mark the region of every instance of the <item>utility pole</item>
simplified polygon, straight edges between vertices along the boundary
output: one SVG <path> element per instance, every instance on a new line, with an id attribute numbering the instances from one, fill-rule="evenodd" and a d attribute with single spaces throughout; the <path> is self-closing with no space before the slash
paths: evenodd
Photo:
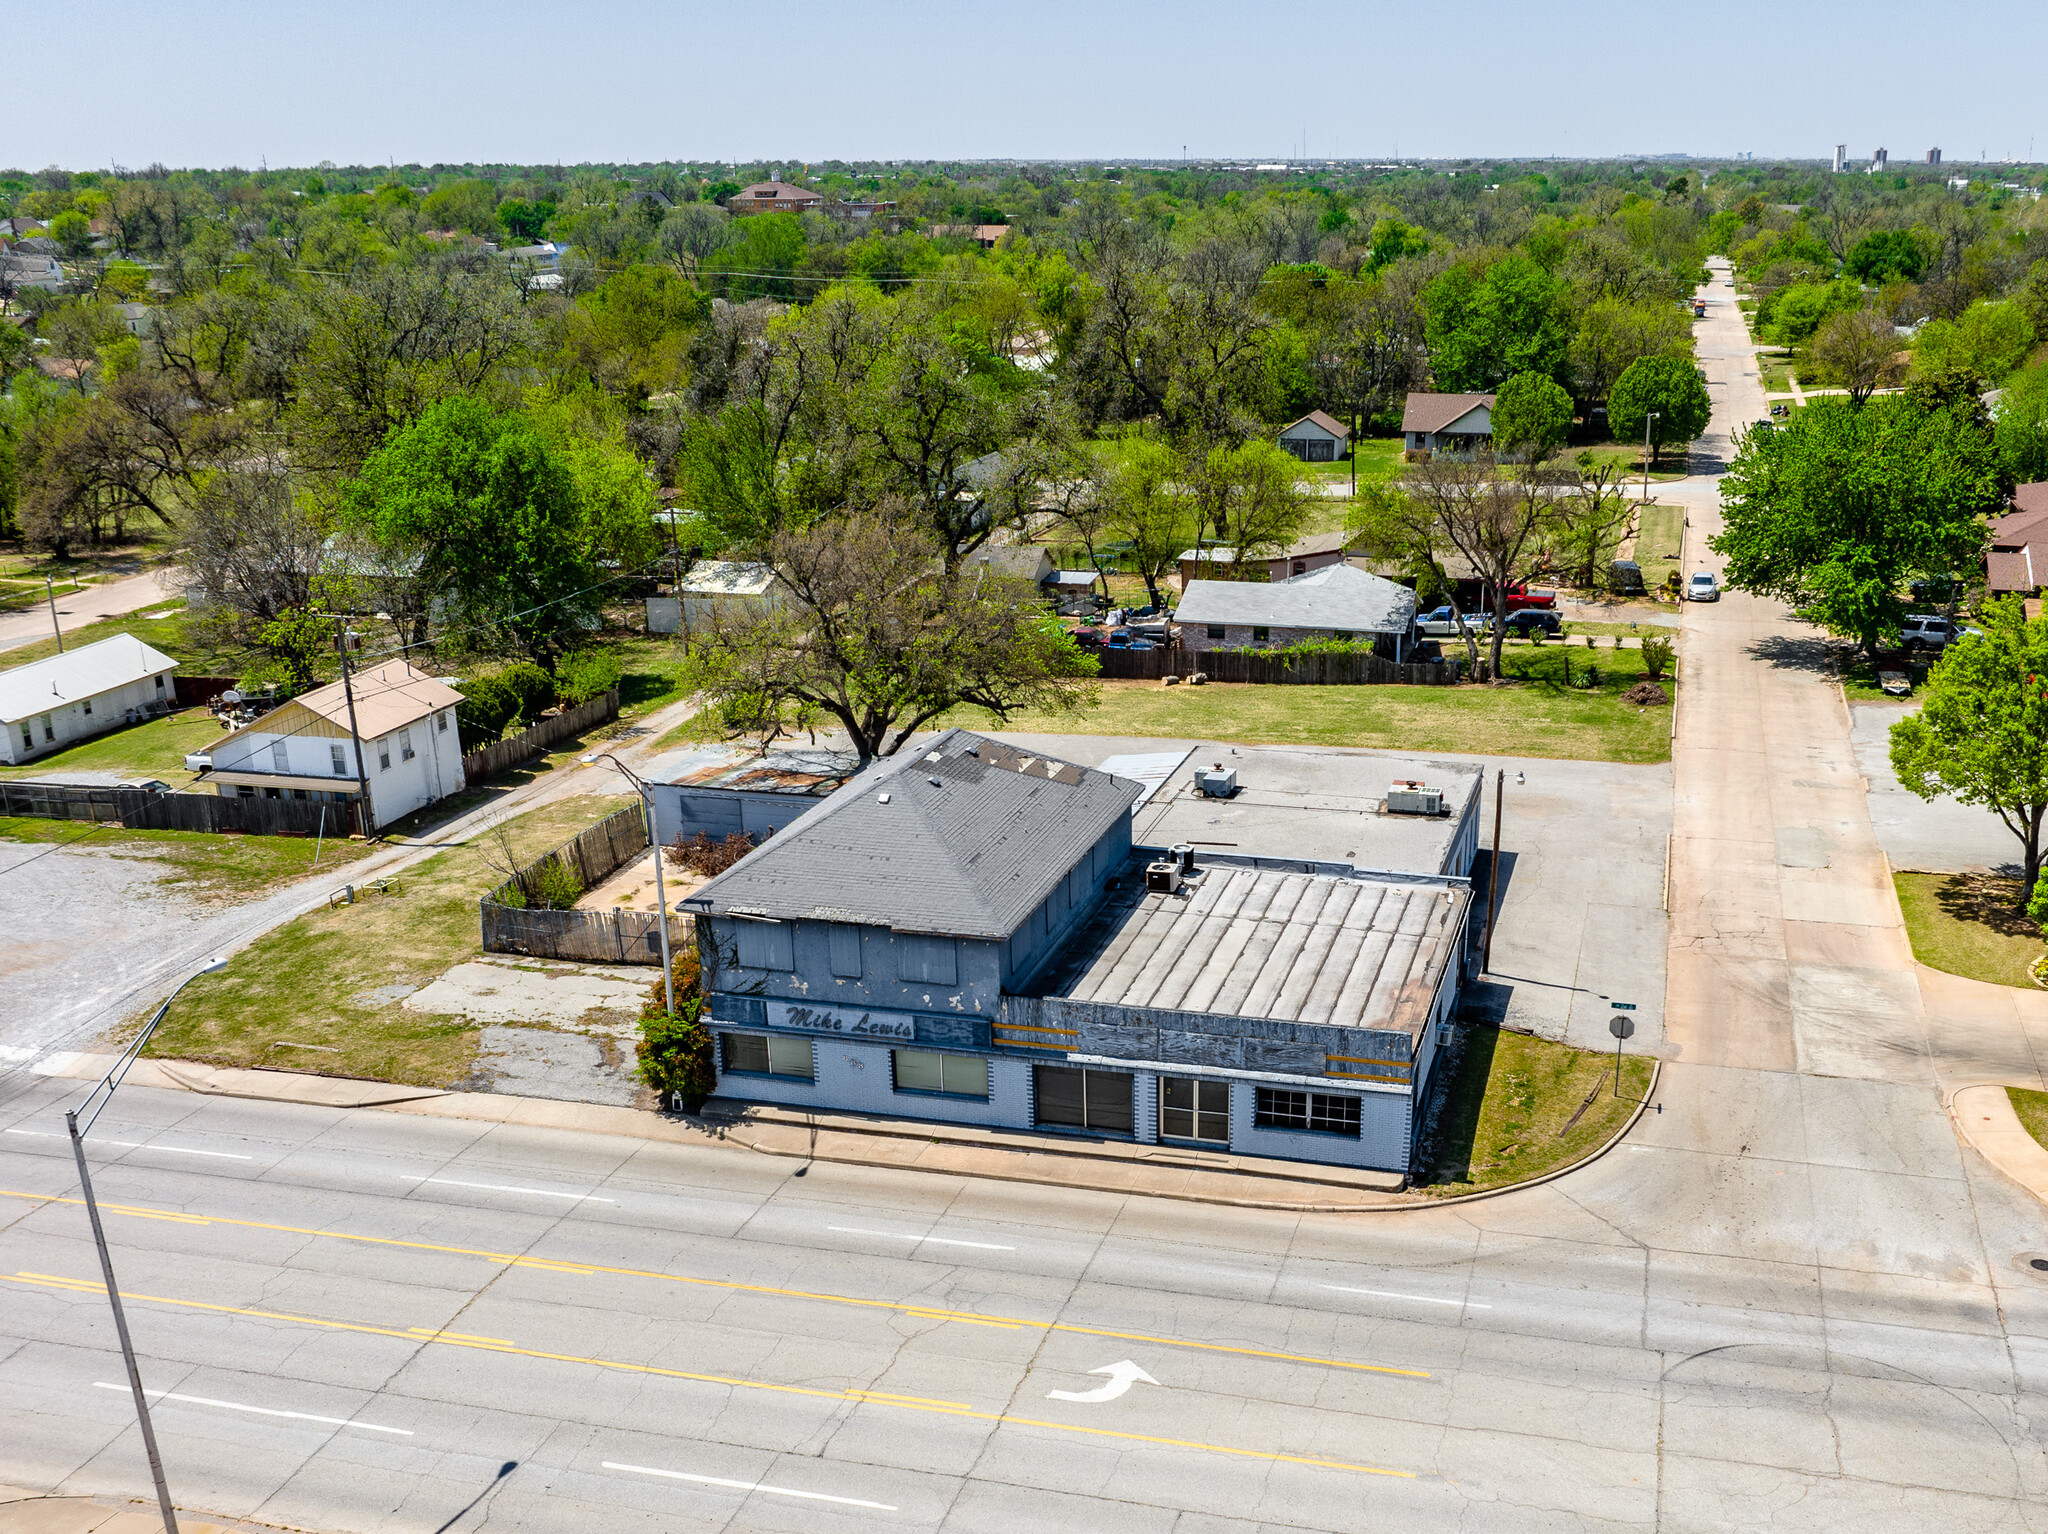
<path id="1" fill-rule="evenodd" d="M 63 653 L 64 648 L 61 630 L 54 601 L 53 579 L 46 575 L 46 596 L 48 603 L 57 645 L 58 653 Z"/>
<path id="2" fill-rule="evenodd" d="M 666 900 L 663 873 L 664 850 L 658 838 L 650 785 L 611 753 L 594 753 L 578 757 L 581 764 L 592 765 L 601 760 L 608 761 L 626 777 L 641 799 L 646 834 L 654 853 L 658 914 L 658 930 L 662 957 L 664 993 L 667 1013 L 672 1020 L 675 1015 L 673 973 L 668 926 L 669 912 Z"/>
<path id="3" fill-rule="evenodd" d="M 1501 882 L 1500 853 L 1504 783 L 1504 768 L 1497 771 L 1495 806 L 1496 810 L 1491 861 L 1489 866 L 1488 909 L 1482 949 L 1482 973 L 1490 972 L 1490 948 L 1499 901 Z"/>
<path id="4" fill-rule="evenodd" d="M 1642 498 L 1644 506 L 1648 506 L 1650 498 L 1649 480 L 1651 447 L 1651 428 L 1654 421 L 1659 418 L 1659 412 L 1647 412 L 1645 422 L 1645 435 L 1643 455 L 1643 487 Z"/>
<path id="5" fill-rule="evenodd" d="M 365 758 L 357 721 L 347 649 L 349 633 L 348 622 L 344 616 L 337 634 L 337 647 L 359 786 L 359 810 L 362 835 L 368 840 L 374 833 L 375 827 Z"/>
<path id="6" fill-rule="evenodd" d="M 178 1534 L 178 1526 L 148 1408 L 147 1397 L 141 1379 L 89 1174 L 75 1111 L 66 1113 L 65 1117 L 114 1320 L 166 1534 Z"/>

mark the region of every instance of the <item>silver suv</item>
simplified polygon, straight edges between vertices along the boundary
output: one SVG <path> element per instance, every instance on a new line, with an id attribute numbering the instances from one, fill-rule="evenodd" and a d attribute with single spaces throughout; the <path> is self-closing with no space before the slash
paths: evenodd
<path id="1" fill-rule="evenodd" d="M 1981 632 L 1977 630 L 1965 628 L 1938 614 L 1912 614 L 1902 619 L 1900 639 L 1901 648 L 1909 652 L 1925 649 L 1940 650 L 1957 638 Z"/>

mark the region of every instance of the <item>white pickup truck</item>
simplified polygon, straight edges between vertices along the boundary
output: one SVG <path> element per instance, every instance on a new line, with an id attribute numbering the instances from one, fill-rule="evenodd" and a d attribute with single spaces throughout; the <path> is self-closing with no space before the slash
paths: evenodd
<path id="1" fill-rule="evenodd" d="M 1458 637 L 1460 633 L 1459 622 L 1454 619 L 1452 608 L 1446 605 L 1418 617 L 1415 630 L 1420 636 L 1435 638 Z M 1490 631 L 1491 619 L 1489 613 L 1462 613 L 1463 629 L 1475 636 L 1484 636 Z"/>

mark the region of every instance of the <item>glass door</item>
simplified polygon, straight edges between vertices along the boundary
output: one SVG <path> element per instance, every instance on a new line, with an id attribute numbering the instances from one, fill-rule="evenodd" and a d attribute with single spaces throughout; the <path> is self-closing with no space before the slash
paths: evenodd
<path id="1" fill-rule="evenodd" d="M 1160 1134 L 1162 1138 L 1198 1141 L 1226 1145 L 1229 1141 L 1229 1083 L 1218 1080 L 1164 1076 L 1159 1079 Z"/>

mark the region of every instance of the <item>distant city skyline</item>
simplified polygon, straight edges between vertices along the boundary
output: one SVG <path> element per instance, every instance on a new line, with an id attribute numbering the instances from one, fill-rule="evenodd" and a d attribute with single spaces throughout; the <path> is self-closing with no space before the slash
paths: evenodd
<path id="1" fill-rule="evenodd" d="M 1276 25 L 1268 9 L 1216 0 L 1098 6 L 1051 0 L 1024 10 L 981 0 L 901 0 L 879 11 L 814 0 L 779 0 L 747 9 L 640 0 L 583 8 L 452 0 L 297 10 L 226 0 L 168 11 L 124 0 L 29 9 L 8 23 L 19 93 L 0 147 L 0 161 L 23 168 L 421 163 L 995 159 L 1614 158 L 1678 154 L 1828 161 L 1838 143 L 1861 165 L 1882 145 L 1901 169 L 1938 145 L 1947 164 L 2030 157 L 2042 113 L 2031 67 L 2039 12 L 2017 0 L 1967 0 L 1929 28 L 1924 10 L 1882 0 L 1846 12 L 1790 13 L 1745 0 L 1706 19 L 1675 7 L 1474 0 L 1457 18 L 1377 0 L 1320 8 L 1311 20 Z"/>

